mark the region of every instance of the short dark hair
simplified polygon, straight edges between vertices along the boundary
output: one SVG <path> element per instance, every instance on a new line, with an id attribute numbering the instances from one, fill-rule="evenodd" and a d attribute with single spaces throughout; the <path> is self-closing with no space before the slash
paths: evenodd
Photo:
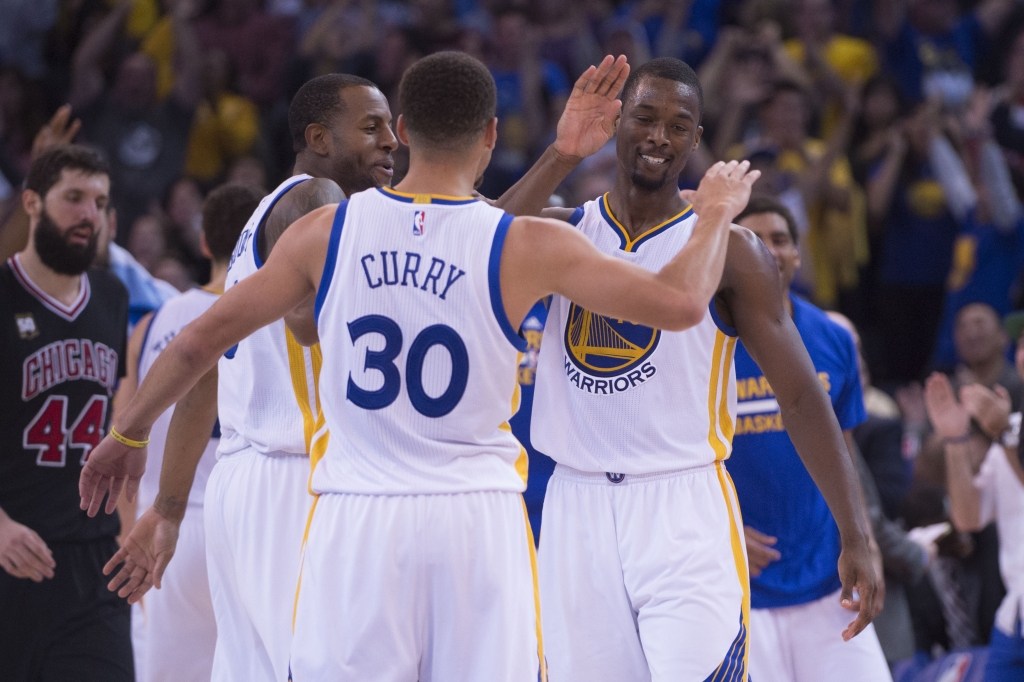
<path id="1" fill-rule="evenodd" d="M 642 79 L 647 78 L 661 78 L 683 83 L 695 91 L 697 95 L 699 106 L 699 117 L 703 116 L 704 98 L 701 84 L 693 69 L 683 61 L 675 58 L 659 57 L 648 61 L 630 73 L 623 87 L 622 98 L 623 103 L 627 102 L 635 93 Z"/>
<path id="2" fill-rule="evenodd" d="M 315 123 L 328 126 L 335 115 L 345 111 L 345 104 L 340 92 L 348 87 L 362 86 L 376 88 L 374 83 L 364 78 L 347 74 L 332 73 L 313 78 L 300 87 L 291 101 L 288 114 L 288 123 L 294 151 L 299 152 L 306 148 L 305 131 L 309 125 Z"/>
<path id="3" fill-rule="evenodd" d="M 34 190 L 41 197 L 45 197 L 49 190 L 60 181 L 62 172 L 66 169 L 79 170 L 88 175 L 110 175 L 109 165 L 103 155 L 97 150 L 83 145 L 66 144 L 56 146 L 46 151 L 32 162 L 25 184 L 26 189 Z"/>
<path id="4" fill-rule="evenodd" d="M 400 107 L 410 135 L 433 147 L 444 150 L 458 149 L 481 132 L 495 116 L 497 101 L 496 85 L 489 71 L 479 60 L 460 52 L 446 51 L 433 54 L 419 60 L 408 68 L 402 78 L 399 90 Z"/>
<path id="5" fill-rule="evenodd" d="M 265 193 L 260 189 L 252 185 L 237 183 L 226 183 L 212 190 L 204 202 L 202 212 L 202 231 L 214 262 L 222 262 L 230 258 L 242 231 L 249 219 L 256 210 Z"/>
<path id="6" fill-rule="evenodd" d="M 776 214 L 782 217 L 785 221 L 794 245 L 798 244 L 799 235 L 795 219 L 789 209 L 776 198 L 765 195 L 752 195 L 746 207 L 736 218 L 733 222 L 737 223 L 744 218 L 751 215 Z"/>

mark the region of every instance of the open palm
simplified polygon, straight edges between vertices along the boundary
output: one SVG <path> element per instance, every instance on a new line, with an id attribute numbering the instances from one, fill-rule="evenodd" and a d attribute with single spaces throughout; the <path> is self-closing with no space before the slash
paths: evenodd
<path id="1" fill-rule="evenodd" d="M 594 154 L 610 140 L 614 134 L 622 103 L 617 97 L 628 76 L 630 68 L 624 55 L 615 59 L 610 55 L 605 57 L 599 65 L 589 67 L 576 82 L 557 127 L 557 134 L 554 146 L 557 152 L 566 156 L 581 158 Z"/>

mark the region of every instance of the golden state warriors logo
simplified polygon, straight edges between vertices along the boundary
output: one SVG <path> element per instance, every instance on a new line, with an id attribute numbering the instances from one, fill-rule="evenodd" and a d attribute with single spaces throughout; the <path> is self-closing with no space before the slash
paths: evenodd
<path id="1" fill-rule="evenodd" d="M 567 358 L 566 367 L 568 380 L 584 391 L 597 394 L 610 394 L 625 391 L 653 377 L 657 369 L 647 360 L 659 343 L 661 331 L 622 320 L 617 320 L 598 315 L 571 303 L 567 319 L 564 340 Z"/>

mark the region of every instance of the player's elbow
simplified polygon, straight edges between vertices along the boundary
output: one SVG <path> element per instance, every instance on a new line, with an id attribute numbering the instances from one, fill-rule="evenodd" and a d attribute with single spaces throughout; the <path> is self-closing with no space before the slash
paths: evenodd
<path id="1" fill-rule="evenodd" d="M 692 296 L 678 295 L 664 311 L 664 321 L 657 326 L 666 331 L 682 331 L 695 326 L 703 320 L 707 308 L 695 300 Z"/>

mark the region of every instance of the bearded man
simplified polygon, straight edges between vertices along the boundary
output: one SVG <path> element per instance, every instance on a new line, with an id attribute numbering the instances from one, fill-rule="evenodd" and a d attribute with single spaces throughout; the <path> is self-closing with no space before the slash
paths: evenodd
<path id="1" fill-rule="evenodd" d="M 115 540 L 120 527 L 117 515 L 88 516 L 79 506 L 78 480 L 83 463 L 110 427 L 111 401 L 118 379 L 124 375 L 128 299 L 126 290 L 116 276 L 105 270 L 90 269 L 110 194 L 109 166 L 96 151 L 77 145 L 58 145 L 33 161 L 21 199 L 30 220 L 29 243 L 0 267 L 0 606 L 0 668 L 6 681 L 69 680 L 128 682 L 134 680 L 129 606 L 107 590 L 101 569 L 118 548 Z"/>

